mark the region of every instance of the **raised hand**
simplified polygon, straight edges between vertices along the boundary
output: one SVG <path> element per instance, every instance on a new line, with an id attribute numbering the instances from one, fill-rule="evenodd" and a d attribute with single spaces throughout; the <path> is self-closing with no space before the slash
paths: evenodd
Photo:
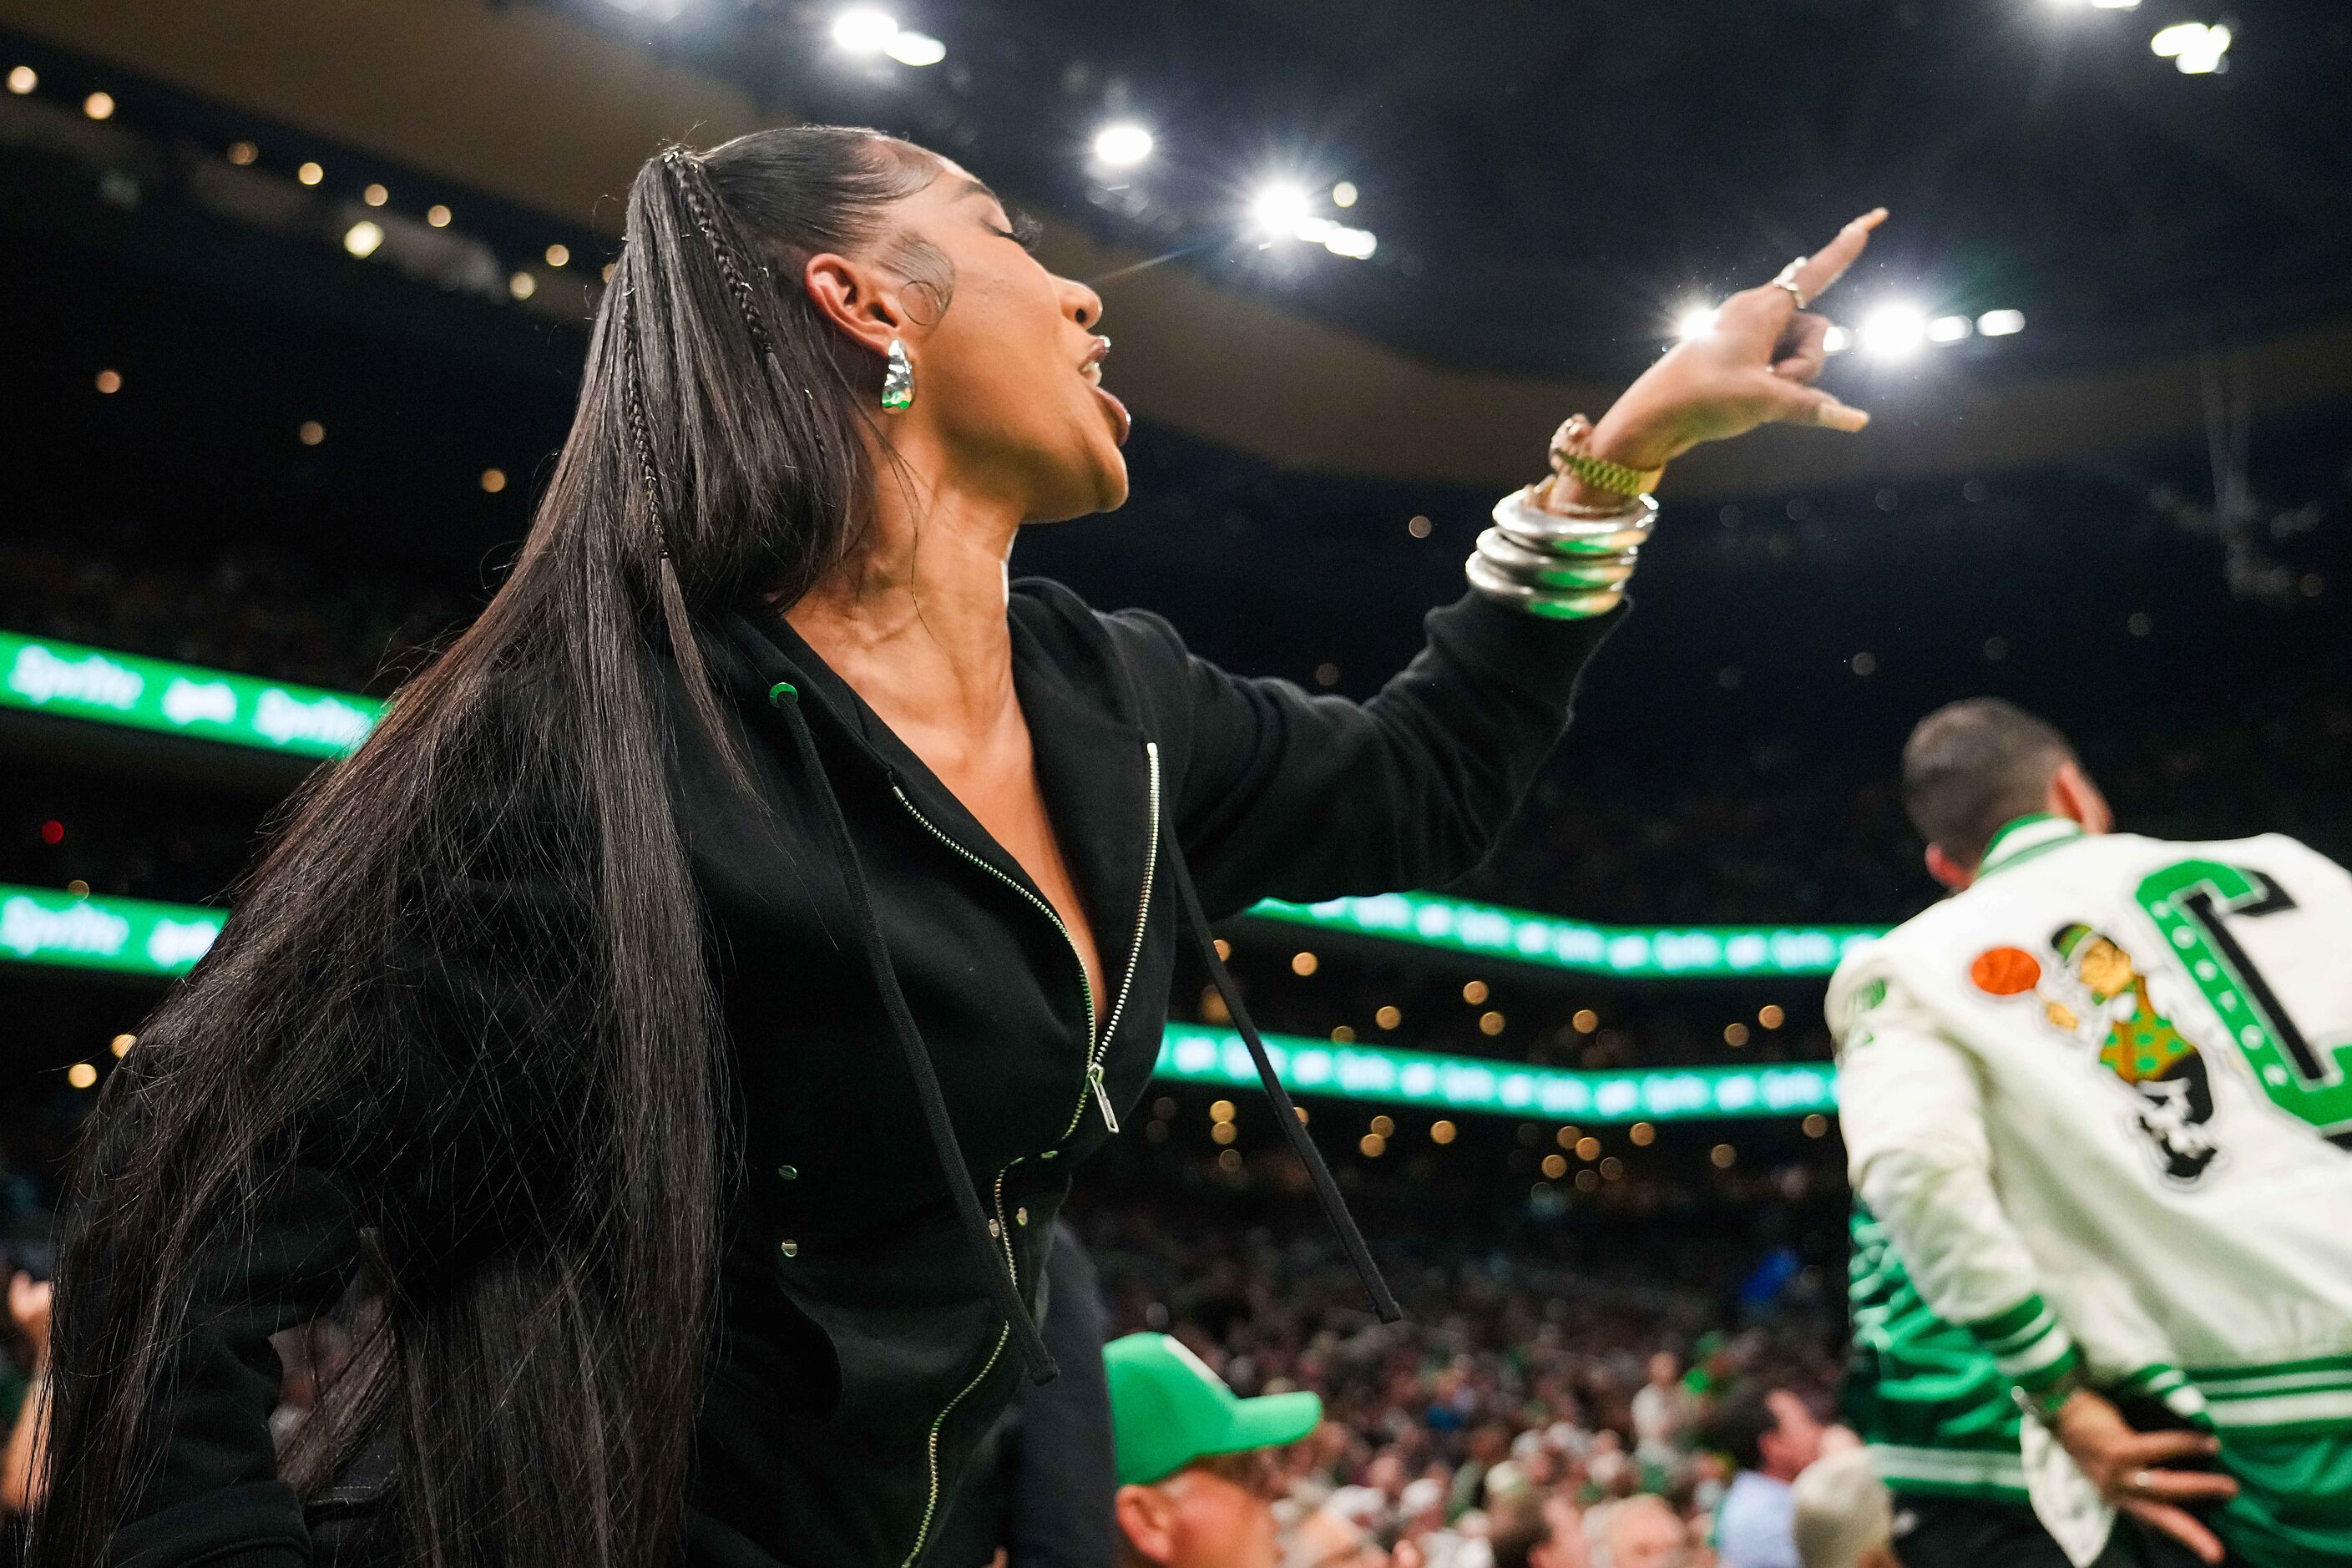
<path id="1" fill-rule="evenodd" d="M 1829 321 L 1802 309 L 1834 283 L 1863 253 L 1871 233 L 1887 216 L 1881 207 L 1853 220 L 1816 253 L 1787 267 L 1776 280 L 1736 293 L 1721 306 L 1709 331 L 1677 344 L 1633 383 L 1594 427 L 1585 451 L 1642 470 L 1659 468 L 1696 445 L 1736 436 L 1772 421 L 1853 432 L 1864 427 L 1870 416 L 1811 384 L 1823 367 Z M 1571 493 L 1570 500 L 1603 499 Z"/>

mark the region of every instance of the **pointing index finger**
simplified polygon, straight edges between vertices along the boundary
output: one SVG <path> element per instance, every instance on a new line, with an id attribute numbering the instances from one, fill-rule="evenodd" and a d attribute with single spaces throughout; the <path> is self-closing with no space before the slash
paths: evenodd
<path id="1" fill-rule="evenodd" d="M 1791 279 L 1809 303 L 1832 286 L 1866 247 L 1871 232 L 1889 216 L 1883 205 L 1847 223 L 1832 241 L 1797 268 Z"/>

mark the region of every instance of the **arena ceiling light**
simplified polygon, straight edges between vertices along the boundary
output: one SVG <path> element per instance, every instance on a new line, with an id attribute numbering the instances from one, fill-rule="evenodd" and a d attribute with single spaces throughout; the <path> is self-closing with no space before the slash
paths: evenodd
<path id="1" fill-rule="evenodd" d="M 2226 68 L 2225 58 L 2231 42 L 2231 31 L 2225 26 L 2189 22 L 2168 26 L 2158 31 L 2150 40 L 2151 51 L 2159 57 L 2171 58 L 2182 74 L 2210 74 Z"/>
<path id="2" fill-rule="evenodd" d="M 1348 226 L 1314 212 L 1314 200 L 1301 185 L 1287 182 L 1276 182 L 1261 187 L 1249 205 L 1250 226 L 1266 244 L 1295 239 L 1318 244 L 1333 254 L 1357 259 L 1368 258 L 1377 248 L 1377 237 L 1369 230 Z"/>
<path id="3" fill-rule="evenodd" d="M 923 67 L 938 64 L 946 58 L 945 44 L 928 35 L 901 27 L 893 16 L 871 7 L 855 7 L 836 15 L 830 30 L 833 42 L 845 52 L 857 55 L 881 54 L 908 66 Z"/>
<path id="4" fill-rule="evenodd" d="M 1946 315 L 1934 318 L 1927 322 L 1926 331 L 1927 341 L 1941 346 L 1962 341 L 1972 335 L 1974 329 L 1970 319 L 1964 315 Z"/>
<path id="5" fill-rule="evenodd" d="M 1687 341 L 1706 335 L 1714 329 L 1719 307 L 1706 305 L 1694 305 L 1685 308 L 1676 317 L 1675 333 L 1679 340 Z"/>
<path id="6" fill-rule="evenodd" d="M 362 220 L 352 225 L 344 234 L 342 243 L 348 253 L 356 258 L 365 258 L 373 255 L 383 243 L 385 233 L 381 225 L 370 220 Z"/>
<path id="7" fill-rule="evenodd" d="M 1902 359 L 1917 351 L 1927 340 L 1927 319 L 1920 310 L 1908 305 L 1898 304 L 1881 307 L 1864 319 L 1857 336 L 1861 348 L 1867 353 L 1881 359 Z"/>
<path id="8" fill-rule="evenodd" d="M 1304 189 L 1293 184 L 1280 183 L 1263 186 L 1250 201 L 1249 213 L 1254 227 L 1266 239 L 1285 239 L 1297 237 L 1297 230 L 1311 216 L 1311 202 Z"/>
<path id="9" fill-rule="evenodd" d="M 2012 335 L 2022 331 L 2026 322 L 2022 311 L 2012 309 L 2003 309 L 1984 312 L 1976 319 L 1976 330 L 1981 336 L 1991 337 Z"/>
<path id="10" fill-rule="evenodd" d="M 885 47 L 885 53 L 898 63 L 913 67 L 927 67 L 940 63 L 947 57 L 944 42 L 928 35 L 901 28 Z"/>
<path id="11" fill-rule="evenodd" d="M 1140 164 L 1150 157 L 1155 143 L 1151 132 L 1142 125 L 1129 121 L 1116 121 L 1103 126 L 1097 132 L 1092 143 L 1093 157 L 1101 164 L 1114 168 L 1127 168 Z"/>

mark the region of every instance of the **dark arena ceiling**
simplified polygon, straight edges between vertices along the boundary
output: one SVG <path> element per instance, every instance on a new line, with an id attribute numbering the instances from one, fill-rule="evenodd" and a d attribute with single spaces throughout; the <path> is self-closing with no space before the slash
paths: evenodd
<path id="1" fill-rule="evenodd" d="M 741 82 L 762 100 L 806 116 L 902 128 L 1103 237 L 1252 288 L 1433 363 L 1524 373 L 1610 377 L 1654 352 L 1680 309 L 1745 283 L 1874 204 L 1895 215 L 1841 310 L 1898 298 L 1933 313 L 2022 310 L 2026 332 L 1963 348 L 2039 368 L 2080 367 L 2295 325 L 2352 303 L 2341 237 L 2352 225 L 2352 8 L 2336 0 L 2273 0 L 2236 10 L 2203 0 L 1588 0 L 1437 5 L 1412 0 L 970 0 L 885 7 L 945 43 L 946 59 L 925 69 L 845 55 L 825 35 L 841 7 L 744 0 L 641 0 L 634 16 L 604 0 L 549 0 Z M 1345 179 L 1361 193 L 1351 210 L 1320 209 L 1378 235 L 1374 256 L 1349 262 L 1307 245 L 1263 246 L 1246 228 L 1253 189 L 1287 179 L 1317 196 Z M 2182 21 L 2230 26 L 2222 69 L 2192 76 L 2150 49 L 2155 34 Z M 1119 117 L 1154 132 L 1153 156 L 1131 174 L 1089 167 L 1088 139 Z"/>
<path id="2" fill-rule="evenodd" d="M 2206 438 L 2222 387 L 2231 420 L 2352 395 L 2352 279 L 2336 236 L 2352 230 L 2352 5 L 2291 0 L 2233 15 L 2209 0 L 1751 0 L 1425 5 L 1396 0 L 399 0 L 333 13 L 291 0 L 249 0 L 197 13 L 157 0 L 0 0 L 0 30 L 45 71 L 37 98 L 0 100 L 0 141 L 38 142 L 110 182 L 139 165 L 142 216 L 52 181 L 41 212 L 1 216 L 169 265 L 221 249 L 158 240 L 163 208 L 236 184 L 277 183 L 261 205 L 333 249 L 364 180 L 388 182 L 395 219 L 447 201 L 503 314 L 501 278 L 558 237 L 588 259 L 608 255 L 629 172 L 670 137 L 705 145 L 758 125 L 812 120 L 877 124 L 956 156 L 1045 222 L 1045 260 L 1104 289 L 1118 384 L 1141 419 L 1297 470 L 1483 485 L 1517 481 L 1528 450 L 1564 410 L 1597 410 L 1687 319 L 1880 203 L 1895 216 L 1824 309 L 1853 340 L 1826 383 L 1877 418 L 1865 442 L 1781 432 L 1692 455 L 1677 468 L 1683 493 L 1734 498 L 1767 485 L 1967 475 Z M 576 327 L 596 288 L 583 268 L 520 308 L 535 321 Z M 1097 133 L 1119 122 L 1150 131 L 1150 157 L 1113 169 L 1092 153 Z M 845 47 L 836 34 L 862 8 L 922 48 Z M 103 126 L 79 120 L 79 94 L 103 86 L 131 95 Z M 1286 187 L 1289 237 L 1269 239 L 1262 203 Z M 473 343 L 500 339 L 457 310 L 435 330 Z M 2220 27 L 2228 46 L 2199 61 L 2179 38 Z M 1876 322 L 1911 337 L 1913 353 L 1878 352 Z M 261 162 L 241 175 L 219 163 L 256 139 Z M 331 171 L 308 195 L 290 184 L 304 158 Z M 549 364 L 574 365 L 575 342 L 550 343 Z"/>

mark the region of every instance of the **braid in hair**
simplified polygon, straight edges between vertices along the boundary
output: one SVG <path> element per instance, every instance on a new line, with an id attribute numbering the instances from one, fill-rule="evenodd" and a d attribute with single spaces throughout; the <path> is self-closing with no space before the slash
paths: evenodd
<path id="1" fill-rule="evenodd" d="M 663 568 L 668 569 L 669 554 L 663 518 L 660 483 L 652 455 L 649 426 L 645 411 L 640 365 L 641 356 L 636 339 L 633 288 L 623 288 L 620 304 L 620 333 L 623 348 L 626 421 L 646 488 L 650 528 Z"/>
<path id="2" fill-rule="evenodd" d="M 792 381 L 757 307 L 750 268 L 735 246 L 721 230 L 719 216 L 724 205 L 700 156 L 674 145 L 662 153 L 663 167 L 676 184 L 696 226 L 710 247 L 723 279 L 735 300 L 754 348 L 781 386 Z M 803 397 L 814 405 L 814 392 L 803 385 Z M 825 445 L 820 433 L 814 437 L 820 450 Z M 769 270 L 763 266 L 758 269 L 764 278 Z"/>
<path id="3" fill-rule="evenodd" d="M 764 360 L 776 362 L 776 349 L 757 310 L 749 271 L 734 245 L 720 231 L 718 214 L 719 200 L 700 158 L 675 146 L 663 153 L 665 165 L 674 175 L 696 226 L 712 249 L 717 265 L 741 313 L 752 342 Z"/>

